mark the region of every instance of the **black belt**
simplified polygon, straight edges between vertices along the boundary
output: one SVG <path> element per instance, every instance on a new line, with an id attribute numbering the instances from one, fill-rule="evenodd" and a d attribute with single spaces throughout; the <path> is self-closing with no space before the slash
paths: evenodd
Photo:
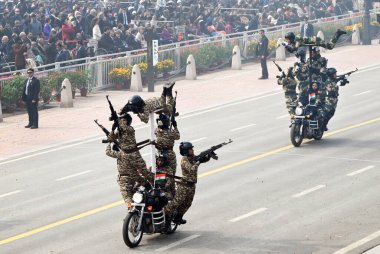
<path id="1" fill-rule="evenodd" d="M 165 151 L 166 150 L 173 150 L 174 146 L 162 146 L 156 145 L 155 147 L 159 150 Z"/>
<path id="2" fill-rule="evenodd" d="M 197 182 L 193 182 L 185 181 L 187 182 L 180 181 L 175 182 L 177 183 L 184 186 L 190 187 L 194 187 L 196 183 Z"/>
<path id="3" fill-rule="evenodd" d="M 298 95 L 294 92 L 285 92 L 285 95 Z"/>

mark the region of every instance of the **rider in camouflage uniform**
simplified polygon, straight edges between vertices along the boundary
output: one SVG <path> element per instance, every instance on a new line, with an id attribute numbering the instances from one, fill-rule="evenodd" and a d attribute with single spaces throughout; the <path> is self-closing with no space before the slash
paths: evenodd
<path id="1" fill-rule="evenodd" d="M 117 140 L 120 145 L 121 151 L 114 151 L 109 147 L 105 153 L 109 156 L 118 159 L 118 167 L 119 173 L 118 182 L 120 186 L 121 191 L 125 201 L 130 203 L 133 193 L 133 188 L 136 182 L 142 184 L 144 184 L 148 175 L 146 164 L 142 157 L 136 144 L 135 131 L 131 125 L 132 121 L 132 117 L 128 114 L 124 114 L 118 119 L 119 128 L 120 129 L 110 133 L 107 139 L 111 142 Z"/>
<path id="2" fill-rule="evenodd" d="M 335 68 L 328 68 L 326 72 L 328 77 L 325 83 L 326 91 L 326 95 L 324 105 L 324 110 L 326 114 L 324 122 L 324 130 L 327 131 L 327 125 L 329 121 L 333 116 L 335 112 L 337 106 L 339 93 L 339 87 L 336 81 L 336 74 L 337 72 Z"/>
<path id="3" fill-rule="evenodd" d="M 181 142 L 180 147 L 180 154 L 183 156 L 181 161 L 182 177 L 181 181 L 176 182 L 178 183 L 176 194 L 173 201 L 165 207 L 165 213 L 167 217 L 166 223 L 167 222 L 166 226 L 169 227 L 170 225 L 171 218 L 173 218 L 173 222 L 180 224 L 184 224 L 187 222 L 183 218 L 183 216 L 191 206 L 195 193 L 197 178 L 199 164 L 210 160 L 209 156 L 204 157 L 201 161 L 194 161 L 194 154 L 193 145 L 189 142 Z"/>
<path id="4" fill-rule="evenodd" d="M 312 80 L 316 80 L 320 82 L 322 85 L 321 90 L 324 90 L 324 85 L 322 81 L 325 81 L 327 77 L 326 76 L 327 60 L 324 56 L 323 58 L 320 54 L 320 51 L 318 47 L 313 47 L 311 54 L 312 59 L 311 66 L 312 76 Z M 308 59 L 308 64 L 310 61 L 310 59 Z"/>
<path id="5" fill-rule="evenodd" d="M 338 29 L 334 35 L 334 37 L 328 42 L 327 43 L 319 38 L 320 37 L 303 38 L 299 36 L 295 36 L 294 32 L 289 32 L 285 34 L 285 38 L 286 42 L 284 45 L 288 52 L 292 53 L 297 52 L 300 47 L 312 45 L 310 46 L 316 46 L 325 48 L 330 50 L 334 48 L 337 42 L 341 35 L 348 33 L 339 29 Z"/>
<path id="6" fill-rule="evenodd" d="M 296 88 L 297 84 L 297 83 L 293 76 L 293 67 L 290 67 L 286 76 L 279 79 L 278 80 L 278 84 L 283 86 L 283 89 L 285 93 L 286 105 L 286 106 L 291 117 L 292 119 L 293 115 L 294 117 L 297 98 Z"/>
<path id="7" fill-rule="evenodd" d="M 293 69 L 293 76 L 297 78 L 298 82 L 298 87 L 299 94 L 300 94 L 307 91 L 309 88 L 309 72 L 308 63 L 302 62 L 303 61 L 296 63 Z"/>
<path id="8" fill-rule="evenodd" d="M 172 122 L 172 128 L 169 127 L 170 123 L 170 120 L 168 116 L 162 113 L 161 113 L 157 119 L 157 127 L 155 131 L 156 138 L 155 145 L 158 151 L 163 154 L 167 154 L 169 167 L 167 173 L 174 175 L 176 174 L 176 170 L 177 164 L 176 155 L 173 149 L 175 141 L 180 139 L 180 134 L 177 128 L 177 122 L 175 121 Z M 175 189 L 175 184 L 173 178 L 169 178 L 167 181 L 168 190 L 174 197 Z"/>
<path id="9" fill-rule="evenodd" d="M 138 115 L 141 121 L 148 124 L 149 118 L 149 113 L 155 112 L 160 109 L 164 113 L 170 115 L 171 113 L 172 107 L 174 100 L 172 93 L 173 85 L 174 87 L 175 82 L 169 82 L 164 85 L 163 92 L 161 97 L 155 97 L 145 100 L 144 100 L 138 95 L 134 95 L 123 108 L 120 112 L 121 115 L 127 112 L 132 112 Z"/>

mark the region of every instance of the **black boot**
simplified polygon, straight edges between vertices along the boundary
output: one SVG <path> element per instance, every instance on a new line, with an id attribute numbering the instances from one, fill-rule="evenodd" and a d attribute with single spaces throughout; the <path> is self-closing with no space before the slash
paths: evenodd
<path id="1" fill-rule="evenodd" d="M 183 219 L 183 214 L 177 214 L 173 220 L 174 223 L 179 224 L 186 224 L 187 221 Z"/>
<path id="2" fill-rule="evenodd" d="M 164 97 L 168 96 L 167 95 L 167 89 L 164 85 L 162 95 Z"/>
<path id="3" fill-rule="evenodd" d="M 166 96 L 171 97 L 173 97 L 172 92 L 172 90 L 175 84 L 175 82 L 169 82 L 165 84 L 164 87 L 166 87 Z"/>
<path id="4" fill-rule="evenodd" d="M 347 32 L 342 30 L 338 29 L 335 34 L 331 41 L 331 42 L 335 44 L 337 42 L 341 35 L 346 34 L 347 34 Z"/>

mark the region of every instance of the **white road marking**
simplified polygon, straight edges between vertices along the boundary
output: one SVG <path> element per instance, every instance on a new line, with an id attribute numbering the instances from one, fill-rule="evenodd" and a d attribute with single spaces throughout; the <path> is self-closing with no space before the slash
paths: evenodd
<path id="1" fill-rule="evenodd" d="M 363 168 L 359 170 L 352 172 L 346 175 L 348 176 L 352 176 L 362 173 L 375 167 L 376 166 L 369 166 L 364 168 Z"/>
<path id="2" fill-rule="evenodd" d="M 346 247 L 339 250 L 333 253 L 336 254 L 344 254 L 362 245 L 363 245 L 368 242 L 371 241 L 376 238 L 380 236 L 380 230 L 358 241 L 351 244 Z"/>
<path id="3" fill-rule="evenodd" d="M 168 245 L 168 246 L 160 248 L 155 250 L 156 251 L 160 252 L 165 251 L 169 249 L 177 246 L 183 243 L 187 242 L 196 238 L 200 236 L 201 235 L 193 235 L 191 236 L 190 236 L 179 241 Z"/>
<path id="4" fill-rule="evenodd" d="M 64 180 L 78 176 L 89 173 L 90 172 L 92 172 L 92 170 L 88 170 L 86 171 L 85 171 L 75 174 L 60 178 L 56 179 L 56 181 L 60 181 Z"/>
<path id="5" fill-rule="evenodd" d="M 207 139 L 207 137 L 201 137 L 203 138 L 199 138 L 191 141 L 191 143 L 193 143 L 201 141 Z"/>
<path id="6" fill-rule="evenodd" d="M 230 130 L 231 132 L 236 131 L 247 128 L 253 126 L 257 125 L 255 124 L 251 124 L 249 125 L 243 126 L 236 128 Z"/>
<path id="7" fill-rule="evenodd" d="M 235 218 L 230 220 L 230 222 L 236 222 L 246 218 L 260 213 L 265 211 L 266 210 L 268 209 L 266 208 L 262 207 L 264 208 L 260 208 L 255 210 L 251 212 Z"/>
<path id="8" fill-rule="evenodd" d="M 301 192 L 293 195 L 292 197 L 297 198 L 308 194 L 315 191 L 326 187 L 326 185 L 319 185 L 314 187 Z"/>
<path id="9" fill-rule="evenodd" d="M 281 116 L 275 118 L 277 119 L 284 119 L 282 118 L 290 117 L 289 114 L 285 114 L 287 115 L 283 115 Z"/>
<path id="10" fill-rule="evenodd" d="M 369 93 L 372 91 L 370 90 L 366 91 L 360 93 L 352 95 L 354 96 L 358 96 Z"/>
<path id="11" fill-rule="evenodd" d="M 0 195 L 0 199 L 1 198 L 15 194 L 22 192 L 22 190 L 18 190 L 11 192 Z"/>

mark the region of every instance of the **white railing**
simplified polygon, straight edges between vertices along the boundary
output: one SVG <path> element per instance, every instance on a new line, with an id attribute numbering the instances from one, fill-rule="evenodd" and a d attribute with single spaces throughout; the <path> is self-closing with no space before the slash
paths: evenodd
<path id="1" fill-rule="evenodd" d="M 146 48 L 140 50 L 130 51 L 122 53 L 118 53 L 85 58 L 56 63 L 37 67 L 36 76 L 41 77 L 47 76 L 50 72 L 61 72 L 81 70 L 85 70 L 90 73 L 91 79 L 88 85 L 89 90 L 104 88 L 110 85 L 110 81 L 108 73 L 114 68 L 119 67 L 124 67 L 146 61 Z M 242 52 L 242 56 L 247 59 L 255 57 L 248 49 L 250 44 L 259 41 L 258 30 L 244 32 L 212 37 L 202 37 L 198 39 L 186 41 L 165 45 L 159 46 L 159 61 L 166 59 L 170 59 L 174 61 L 175 65 L 175 71 L 179 71 L 183 69 L 186 55 L 185 52 L 193 51 L 195 52 L 205 45 L 211 44 L 218 45 L 229 46 L 239 45 Z M 353 13 L 349 14 L 325 19 L 311 21 L 314 25 L 316 31 L 320 30 L 335 29 L 361 22 L 363 18 L 363 13 Z M 293 24 L 264 28 L 268 39 L 276 39 L 284 36 L 286 32 L 292 31 L 298 33 L 302 23 L 293 23 Z M 0 86 L 3 86 L 6 80 L 10 79 L 13 75 L 20 71 L 12 71 L 0 74 Z M 376 20 L 376 16 L 374 12 L 371 13 L 371 20 Z"/>

